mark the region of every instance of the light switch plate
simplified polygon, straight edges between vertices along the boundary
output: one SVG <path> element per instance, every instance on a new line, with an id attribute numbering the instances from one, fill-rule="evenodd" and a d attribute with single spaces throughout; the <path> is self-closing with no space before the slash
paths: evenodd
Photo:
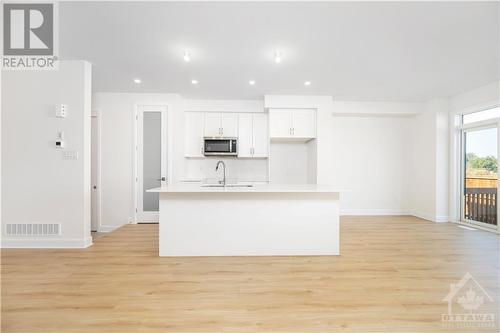
<path id="1" fill-rule="evenodd" d="M 77 151 L 73 151 L 67 150 L 63 152 L 63 159 L 66 160 L 78 160 L 78 153 Z"/>

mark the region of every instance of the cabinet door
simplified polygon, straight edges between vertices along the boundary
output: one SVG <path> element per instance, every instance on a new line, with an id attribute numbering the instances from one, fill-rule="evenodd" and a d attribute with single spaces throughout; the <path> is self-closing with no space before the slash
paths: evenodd
<path id="1" fill-rule="evenodd" d="M 252 147 L 253 149 L 252 140 L 253 135 L 252 124 L 252 113 L 246 113 L 244 114 L 240 114 L 238 118 L 238 157 L 252 157 Z"/>
<path id="2" fill-rule="evenodd" d="M 291 137 L 291 114 L 289 111 L 275 110 L 269 110 L 269 123 L 270 137 L 285 138 Z"/>
<path id="3" fill-rule="evenodd" d="M 222 129 L 222 136 L 225 137 L 238 137 L 238 114 L 234 113 L 222 113 L 222 121 L 221 125 Z"/>
<path id="4" fill-rule="evenodd" d="M 296 110 L 292 111 L 292 126 L 293 130 L 292 131 L 293 137 L 300 138 L 316 138 L 316 110 L 308 109 L 310 110 Z"/>
<path id="5" fill-rule="evenodd" d="M 185 156 L 190 157 L 203 157 L 203 147 L 204 125 L 204 114 L 199 112 L 185 112 Z"/>
<path id="6" fill-rule="evenodd" d="M 205 115 L 205 127 L 204 132 L 206 137 L 218 137 L 222 136 L 221 115 L 220 113 L 214 112 L 206 112 Z"/>
<path id="7" fill-rule="evenodd" d="M 268 157 L 268 146 L 269 142 L 268 135 L 268 118 L 267 114 L 263 113 L 255 113 L 253 116 L 253 157 Z"/>

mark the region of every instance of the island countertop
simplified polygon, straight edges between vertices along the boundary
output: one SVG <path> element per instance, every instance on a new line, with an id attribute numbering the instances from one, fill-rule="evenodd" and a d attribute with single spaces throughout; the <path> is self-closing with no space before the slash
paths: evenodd
<path id="1" fill-rule="evenodd" d="M 336 193 L 349 192 L 349 190 L 339 188 L 327 185 L 316 185 L 312 184 L 304 185 L 296 185 L 260 184 L 255 184 L 250 187 L 246 186 L 236 187 L 233 184 L 225 187 L 205 187 L 198 183 L 196 184 L 173 184 L 162 187 L 150 189 L 146 192 L 167 193 Z"/>

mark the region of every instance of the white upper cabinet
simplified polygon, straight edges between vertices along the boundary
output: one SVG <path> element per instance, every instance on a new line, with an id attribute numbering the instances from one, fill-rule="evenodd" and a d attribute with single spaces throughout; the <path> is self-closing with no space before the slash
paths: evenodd
<path id="1" fill-rule="evenodd" d="M 247 158 L 252 157 L 253 139 L 253 115 L 250 113 L 246 113 L 244 114 L 240 114 L 238 120 L 238 157 L 243 157 Z"/>
<path id="2" fill-rule="evenodd" d="M 291 135 L 292 124 L 291 113 L 290 111 L 280 110 L 269 110 L 270 136 L 271 138 L 276 137 L 290 137 Z"/>
<path id="3" fill-rule="evenodd" d="M 252 158 L 268 158 L 268 116 L 264 113 L 240 113 L 238 121 L 238 157 Z"/>
<path id="4" fill-rule="evenodd" d="M 238 133 L 238 114 L 234 113 L 227 113 L 209 112 L 205 112 L 205 131 L 204 133 L 206 137 L 237 137 Z"/>
<path id="5" fill-rule="evenodd" d="M 296 139 L 311 139 L 316 137 L 316 110 L 312 109 L 283 109 L 281 110 L 270 110 L 269 114 L 270 130 L 270 138 Z"/>
<path id="6" fill-rule="evenodd" d="M 204 123 L 205 117 L 204 113 L 198 112 L 185 112 L 185 157 L 203 157 L 203 146 L 204 142 L 203 138 L 204 134 Z"/>
<path id="7" fill-rule="evenodd" d="M 264 113 L 260 113 L 258 114 L 253 114 L 253 157 L 265 158 L 268 157 L 269 146 L 268 125 L 268 115 Z"/>
<path id="8" fill-rule="evenodd" d="M 221 122 L 222 136 L 225 137 L 237 137 L 238 135 L 238 114 L 236 113 L 222 113 L 221 116 Z"/>
<path id="9" fill-rule="evenodd" d="M 291 112 L 292 116 L 292 136 L 298 138 L 316 138 L 316 110 L 304 109 L 306 110 L 295 110 Z"/>
<path id="10" fill-rule="evenodd" d="M 218 137 L 222 136 L 221 115 L 221 113 L 217 113 L 207 112 L 205 114 L 205 119 L 204 136 L 207 137 Z"/>

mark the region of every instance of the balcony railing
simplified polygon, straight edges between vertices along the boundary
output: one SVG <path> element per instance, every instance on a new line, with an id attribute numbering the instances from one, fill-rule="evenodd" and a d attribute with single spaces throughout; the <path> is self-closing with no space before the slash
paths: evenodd
<path id="1" fill-rule="evenodd" d="M 464 217 L 467 219 L 494 225 L 497 225 L 497 188 L 465 188 Z"/>

